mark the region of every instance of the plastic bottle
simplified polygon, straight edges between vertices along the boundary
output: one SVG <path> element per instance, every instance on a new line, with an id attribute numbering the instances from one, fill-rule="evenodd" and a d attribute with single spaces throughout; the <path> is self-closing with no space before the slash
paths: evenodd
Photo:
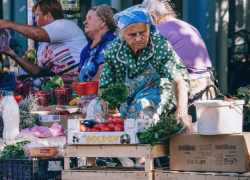
<path id="1" fill-rule="evenodd" d="M 19 133 L 19 126 L 20 120 L 19 107 L 11 91 L 6 93 L 0 93 L 2 94 L 2 98 L 0 101 L 2 114 L 3 124 L 4 125 L 3 132 L 3 138 L 4 142 L 8 144 L 14 142 L 15 140 L 15 139 Z"/>

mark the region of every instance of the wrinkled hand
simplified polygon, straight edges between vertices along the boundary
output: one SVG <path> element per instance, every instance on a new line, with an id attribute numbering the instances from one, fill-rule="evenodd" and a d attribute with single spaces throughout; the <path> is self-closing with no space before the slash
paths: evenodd
<path id="1" fill-rule="evenodd" d="M 192 117 L 189 115 L 188 115 L 187 111 L 181 108 L 177 108 L 176 113 L 176 118 L 178 123 L 182 123 L 184 126 L 185 128 L 186 126 L 186 132 L 187 134 L 191 134 L 193 131 Z"/>
<path id="2" fill-rule="evenodd" d="M 0 20 L 0 29 L 12 28 L 11 27 L 11 25 L 14 24 L 10 21 L 6 20 Z"/>

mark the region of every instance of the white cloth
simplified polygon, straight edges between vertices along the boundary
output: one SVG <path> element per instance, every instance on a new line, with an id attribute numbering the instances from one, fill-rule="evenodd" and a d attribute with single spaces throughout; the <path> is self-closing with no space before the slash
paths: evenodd
<path id="1" fill-rule="evenodd" d="M 52 66 L 52 71 L 57 74 L 58 73 L 66 72 L 66 74 L 73 74 L 77 73 L 80 60 L 80 54 L 82 49 L 87 43 L 86 37 L 83 32 L 78 26 L 75 22 L 68 20 L 64 19 L 60 19 L 53 22 L 47 25 L 42 27 L 48 34 L 50 39 L 50 43 L 43 42 L 39 44 L 38 53 L 37 51 L 38 64 L 43 67 L 48 67 Z"/>

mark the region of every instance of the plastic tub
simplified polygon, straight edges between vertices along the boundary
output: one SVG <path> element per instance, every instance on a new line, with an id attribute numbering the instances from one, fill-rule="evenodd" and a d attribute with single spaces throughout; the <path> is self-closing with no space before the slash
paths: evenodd
<path id="1" fill-rule="evenodd" d="M 72 85 L 72 87 L 76 93 L 80 96 L 96 95 L 97 95 L 98 91 L 98 82 L 96 81 L 91 81 L 89 82 L 74 82 Z"/>
<path id="2" fill-rule="evenodd" d="M 195 104 L 196 108 L 197 122 L 197 133 L 199 134 L 208 135 L 227 134 L 238 133 L 242 133 L 243 125 L 243 110 L 244 100 L 235 100 L 231 101 L 217 100 L 204 100 L 202 101 L 197 101 Z"/>

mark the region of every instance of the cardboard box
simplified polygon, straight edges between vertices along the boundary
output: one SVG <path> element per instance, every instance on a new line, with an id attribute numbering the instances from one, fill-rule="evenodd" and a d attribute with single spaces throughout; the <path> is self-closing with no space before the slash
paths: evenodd
<path id="1" fill-rule="evenodd" d="M 136 120 L 132 119 L 128 119 L 124 120 L 124 131 L 120 131 L 100 132 L 80 132 L 80 121 L 84 119 L 68 119 L 68 128 L 67 143 L 70 144 L 136 144 L 139 142 L 137 136 L 137 132 L 138 127 L 136 124 Z"/>
<path id="2" fill-rule="evenodd" d="M 172 138 L 170 142 L 170 170 L 189 171 L 202 171 L 225 172 L 245 172 L 249 170 L 250 164 L 249 156 L 250 146 L 250 133 L 243 133 L 245 134 L 223 135 L 205 136 L 193 134 L 194 135 L 179 135 Z"/>
<path id="3" fill-rule="evenodd" d="M 159 170 L 155 170 L 155 176 L 154 180 L 250 180 L 250 174 L 248 173 L 244 174 L 240 173 L 241 174 L 235 173 L 209 173 L 191 172 L 185 172 L 171 171 Z"/>

